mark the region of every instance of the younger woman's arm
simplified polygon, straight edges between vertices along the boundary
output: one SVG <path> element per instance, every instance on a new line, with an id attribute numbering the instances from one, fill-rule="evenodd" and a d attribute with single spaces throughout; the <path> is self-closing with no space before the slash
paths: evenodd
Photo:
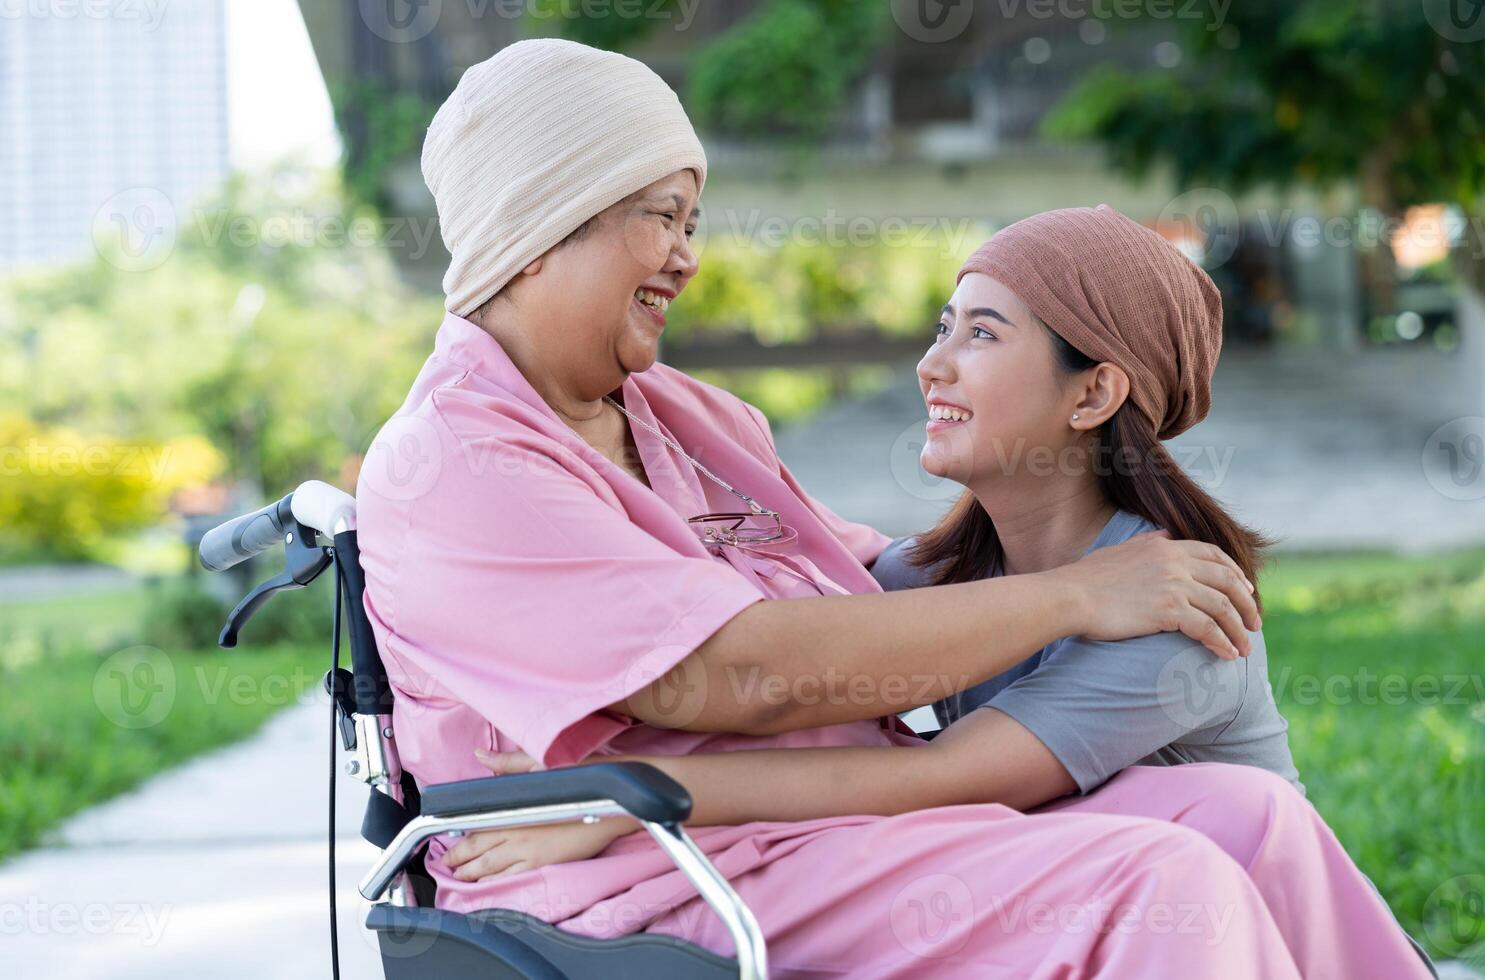
<path id="1" fill-rule="evenodd" d="M 638 761 L 657 767 L 686 787 L 694 802 L 689 825 L 734 825 L 758 821 L 798 821 L 847 815 L 891 815 L 938 806 L 991 802 L 1026 810 L 1076 789 L 1066 769 L 1034 735 L 1008 716 L 990 709 L 974 711 L 922 746 L 850 747 L 751 750 L 678 756 L 600 756 L 588 762 Z M 446 853 L 445 860 L 461 879 L 470 880 L 594 856 L 636 827 L 629 819 L 613 819 L 594 824 L 479 832 L 469 835 Z M 532 761 L 521 753 L 481 754 L 481 758 L 496 774 L 529 770 Z"/>
<path id="2" fill-rule="evenodd" d="M 777 749 L 631 758 L 657 767 L 685 786 L 693 799 L 692 825 L 731 825 L 754 821 L 795 821 L 856 814 L 888 816 L 930 807 L 977 803 L 996 803 L 1027 810 L 1076 789 L 1063 765 L 1026 728 L 994 709 L 975 711 L 951 725 L 932 741 L 919 746 Z M 591 761 L 618 761 L 609 757 Z"/>

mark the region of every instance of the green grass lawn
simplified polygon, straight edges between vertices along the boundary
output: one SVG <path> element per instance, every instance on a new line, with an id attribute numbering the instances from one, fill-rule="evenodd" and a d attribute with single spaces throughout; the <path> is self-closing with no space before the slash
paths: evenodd
<path id="1" fill-rule="evenodd" d="M 141 633 L 142 616 L 147 596 L 143 584 L 99 591 L 83 596 L 52 596 L 9 602 L 0 601 L 0 668 L 15 668 L 46 658 L 79 650 L 102 650 L 126 645 Z"/>
<path id="2" fill-rule="evenodd" d="M 152 775 L 204 751 L 236 741 L 256 730 L 271 714 L 319 684 L 328 660 L 327 642 L 254 646 L 249 625 L 242 650 L 226 651 L 211 646 L 215 626 L 205 629 L 202 644 L 189 650 L 139 646 L 152 590 L 139 584 L 78 595 L 0 602 L 0 859 L 42 841 L 45 832 L 76 811 L 130 789 Z M 300 593 L 278 599 L 281 604 L 324 599 Z"/>
<path id="3" fill-rule="evenodd" d="M 1262 578 L 1271 679 L 1278 704 L 1291 723 L 1290 743 L 1310 797 L 1363 870 L 1375 881 L 1405 926 L 1438 956 L 1485 961 L 1485 552 L 1474 551 L 1427 559 L 1371 556 L 1279 559 Z"/>
<path id="4" fill-rule="evenodd" d="M 1262 576 L 1271 678 L 1279 705 L 1290 721 L 1293 751 L 1312 800 L 1409 930 L 1440 957 L 1485 960 L 1485 557 L 1485 550 L 1428 558 L 1369 556 L 1278 558 Z M 137 631 L 144 597 L 142 590 L 0 606 L 0 857 L 35 844 L 64 817 L 205 750 L 242 738 L 319 679 L 325 667 L 324 643 L 254 647 L 249 635 L 242 651 L 122 648 L 119 639 Z M 303 593 L 275 601 L 304 602 Z"/>

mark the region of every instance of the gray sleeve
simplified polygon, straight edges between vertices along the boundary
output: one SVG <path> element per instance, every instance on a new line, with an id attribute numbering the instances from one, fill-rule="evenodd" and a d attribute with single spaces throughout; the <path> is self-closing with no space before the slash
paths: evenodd
<path id="1" fill-rule="evenodd" d="M 1214 741 L 1236 716 L 1247 690 L 1247 660 L 1223 661 L 1180 633 L 1163 633 L 1124 641 L 1104 642 L 1072 637 L 1057 644 L 1034 671 L 1005 688 L 984 705 L 1007 714 L 1035 734 L 1063 764 L 1082 792 L 1087 793 L 1121 770 L 1175 741 Z"/>
<path id="2" fill-rule="evenodd" d="M 884 591 L 893 591 L 915 588 L 925 585 L 929 579 L 929 570 L 908 563 L 903 556 L 904 552 L 913 546 L 916 539 L 912 537 L 896 538 L 884 549 L 870 568 L 870 572 Z"/>

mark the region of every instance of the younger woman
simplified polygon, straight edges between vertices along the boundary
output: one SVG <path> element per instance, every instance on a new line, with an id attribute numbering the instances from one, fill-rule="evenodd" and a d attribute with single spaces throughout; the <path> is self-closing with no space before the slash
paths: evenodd
<path id="1" fill-rule="evenodd" d="M 1080 790 L 1097 792 L 1050 806 L 1060 813 L 1100 813 L 1177 822 L 1214 840 L 1245 869 L 1283 938 L 1285 956 L 1304 977 L 1400 978 L 1428 976 L 1425 964 L 1316 812 L 1304 801 L 1266 675 L 1261 636 L 1254 632 L 1251 657 L 1216 661 L 1191 640 L 1165 634 L 1103 644 L 1077 637 L 1056 642 L 1009 671 L 937 705 L 948 727 L 927 746 L 789 749 L 642 757 L 685 784 L 695 800 L 693 824 L 728 825 L 864 814 L 890 816 L 933 807 L 994 803 L 1025 810 Z M 1000 232 L 966 263 L 918 372 L 929 416 L 923 466 L 966 485 L 967 493 L 939 526 L 915 541 L 896 542 L 872 570 L 889 589 L 1043 571 L 1150 529 L 1218 545 L 1254 580 L 1261 541 L 1194 485 L 1159 444 L 1204 418 L 1221 337 L 1221 301 L 1209 278 L 1157 235 L 1106 206 L 1041 214 Z M 609 824 L 478 833 L 448 851 L 444 860 L 466 881 L 643 846 L 627 820 Z M 682 908 L 651 931 L 686 925 L 688 938 L 710 946 L 714 924 Z M 497 773 L 529 766 L 519 755 L 484 755 Z M 953 877 L 969 869 L 941 868 L 952 905 Z M 1055 875 L 1064 854 L 1046 854 L 1047 873 Z"/>

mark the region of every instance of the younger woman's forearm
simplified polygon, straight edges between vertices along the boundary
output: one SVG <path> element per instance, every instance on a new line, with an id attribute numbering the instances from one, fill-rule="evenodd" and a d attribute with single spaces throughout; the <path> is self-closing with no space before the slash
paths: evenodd
<path id="1" fill-rule="evenodd" d="M 1003 672 L 1053 641 L 1077 631 L 1081 609 L 1055 573 L 1016 576 L 903 592 L 760 602 L 744 610 L 697 649 L 711 697 L 735 699 L 750 734 L 770 734 L 886 716 L 930 703 Z"/>
<path id="2" fill-rule="evenodd" d="M 973 802 L 939 771 L 926 744 L 920 747 L 807 748 L 739 751 L 678 756 L 622 757 L 654 766 L 684 785 L 694 801 L 690 825 L 734 825 L 756 821 L 797 821 L 853 814 L 889 816 L 928 807 Z M 612 757 L 595 757 L 589 761 L 617 761 Z"/>

